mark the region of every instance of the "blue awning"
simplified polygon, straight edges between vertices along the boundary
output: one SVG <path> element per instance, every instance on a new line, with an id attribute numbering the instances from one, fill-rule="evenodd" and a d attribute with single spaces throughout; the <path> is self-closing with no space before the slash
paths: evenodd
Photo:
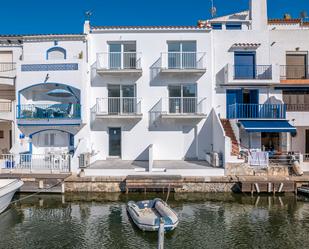
<path id="1" fill-rule="evenodd" d="M 296 133 L 296 128 L 289 124 L 290 123 L 286 120 L 242 120 L 240 122 L 244 128 L 247 132 L 285 132 Z"/>

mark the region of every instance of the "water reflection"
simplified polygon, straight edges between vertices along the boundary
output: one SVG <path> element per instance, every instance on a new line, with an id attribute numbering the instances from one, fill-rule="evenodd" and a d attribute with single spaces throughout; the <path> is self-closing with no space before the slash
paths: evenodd
<path id="1" fill-rule="evenodd" d="M 169 197 L 169 203 L 178 213 L 180 217 L 180 222 L 177 230 L 167 234 L 165 242 L 166 248 L 305 248 L 309 241 L 308 237 L 309 227 L 309 202 L 305 199 L 298 200 L 294 195 L 274 196 L 251 196 L 240 194 L 187 194 L 175 193 Z M 15 205 L 0 216 L 0 248 L 106 248 L 110 249 L 117 248 L 157 248 L 157 233 L 145 233 L 136 228 L 127 215 L 125 204 L 129 199 L 138 200 L 153 198 L 159 196 L 155 194 L 132 194 L 128 195 L 120 194 L 81 194 L 77 195 L 41 195 L 26 199 Z"/>

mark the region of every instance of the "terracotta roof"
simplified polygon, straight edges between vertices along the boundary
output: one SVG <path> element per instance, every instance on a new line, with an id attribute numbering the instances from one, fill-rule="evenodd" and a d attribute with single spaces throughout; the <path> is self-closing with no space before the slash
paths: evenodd
<path id="1" fill-rule="evenodd" d="M 179 25 L 171 26 L 173 25 L 167 25 L 169 26 L 163 25 L 145 26 L 124 26 L 118 25 L 120 26 L 92 26 L 91 29 L 94 30 L 116 30 L 114 29 L 121 30 L 141 30 L 154 29 L 158 30 L 167 29 L 200 29 L 202 30 L 207 28 L 200 28 L 194 25 L 183 26 Z"/>
<path id="2" fill-rule="evenodd" d="M 301 19 L 297 18 L 299 19 L 269 19 L 268 22 L 270 24 L 292 24 L 301 23 Z"/>
<path id="3" fill-rule="evenodd" d="M 262 43 L 236 43 L 231 47 L 259 47 L 261 44 Z"/>

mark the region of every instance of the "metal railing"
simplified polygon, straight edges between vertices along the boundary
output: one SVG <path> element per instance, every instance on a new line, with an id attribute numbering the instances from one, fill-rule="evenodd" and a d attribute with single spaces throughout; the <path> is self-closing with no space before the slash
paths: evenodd
<path id="1" fill-rule="evenodd" d="M 234 65 L 234 79 L 237 80 L 245 80 L 249 79 L 258 80 L 271 80 L 272 78 L 272 65 L 254 65 L 256 66 L 248 65 Z"/>
<path id="2" fill-rule="evenodd" d="M 309 79 L 309 73 L 308 75 L 309 69 L 309 67 L 305 65 L 281 65 L 280 68 L 280 78 L 283 79 Z"/>
<path id="3" fill-rule="evenodd" d="M 162 68 L 169 69 L 204 69 L 206 68 L 205 57 L 206 57 L 204 52 L 165 52 L 161 53 L 161 58 Z"/>
<path id="4" fill-rule="evenodd" d="M 67 154 L 60 154 L 62 155 L 54 154 L 0 154 L 0 168 L 3 169 L 9 170 L 10 172 L 17 171 L 35 172 L 46 171 L 53 173 L 54 172 L 62 172 L 60 173 L 70 172 L 71 155 Z"/>
<path id="5" fill-rule="evenodd" d="M 286 110 L 289 112 L 309 112 L 309 104 L 286 104 Z"/>
<path id="6" fill-rule="evenodd" d="M 228 111 L 227 118 L 232 119 L 263 119 L 261 118 L 268 119 L 285 119 L 286 117 L 286 105 L 284 104 L 233 104 L 228 106 Z"/>
<path id="7" fill-rule="evenodd" d="M 110 52 L 108 53 L 98 53 L 97 56 L 97 69 L 120 70 L 133 69 L 141 69 L 141 53 L 135 52 Z"/>
<path id="8" fill-rule="evenodd" d="M 109 97 L 107 98 L 98 98 L 96 104 L 96 110 L 97 114 L 120 115 L 130 115 L 137 114 L 135 115 L 141 114 L 141 100 L 140 98 L 132 97 Z"/>
<path id="9" fill-rule="evenodd" d="M 0 72 L 7 72 L 16 70 L 16 63 L 10 62 L 0 62 Z"/>
<path id="10" fill-rule="evenodd" d="M 173 114 L 205 114 L 206 112 L 205 108 L 206 110 L 205 104 L 206 98 L 200 99 L 196 97 L 170 97 L 168 98 L 163 98 L 161 99 L 162 103 L 162 113 Z"/>
<path id="11" fill-rule="evenodd" d="M 81 105 L 79 104 L 29 104 L 25 105 L 17 105 L 17 118 L 20 119 L 80 119 L 81 117 Z"/>
<path id="12" fill-rule="evenodd" d="M 12 110 L 12 102 L 8 101 L 6 102 L 0 102 L 0 112 L 11 112 Z"/>
<path id="13" fill-rule="evenodd" d="M 308 153 L 304 153 L 306 154 L 303 154 L 303 161 L 304 161 L 308 162 L 309 160 L 309 154 Z"/>

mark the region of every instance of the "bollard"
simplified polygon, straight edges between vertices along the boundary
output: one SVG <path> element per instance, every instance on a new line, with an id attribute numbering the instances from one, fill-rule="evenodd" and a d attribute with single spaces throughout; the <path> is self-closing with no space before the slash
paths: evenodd
<path id="1" fill-rule="evenodd" d="M 164 219 L 162 218 L 160 218 L 160 223 L 158 233 L 158 249 L 164 249 Z"/>

